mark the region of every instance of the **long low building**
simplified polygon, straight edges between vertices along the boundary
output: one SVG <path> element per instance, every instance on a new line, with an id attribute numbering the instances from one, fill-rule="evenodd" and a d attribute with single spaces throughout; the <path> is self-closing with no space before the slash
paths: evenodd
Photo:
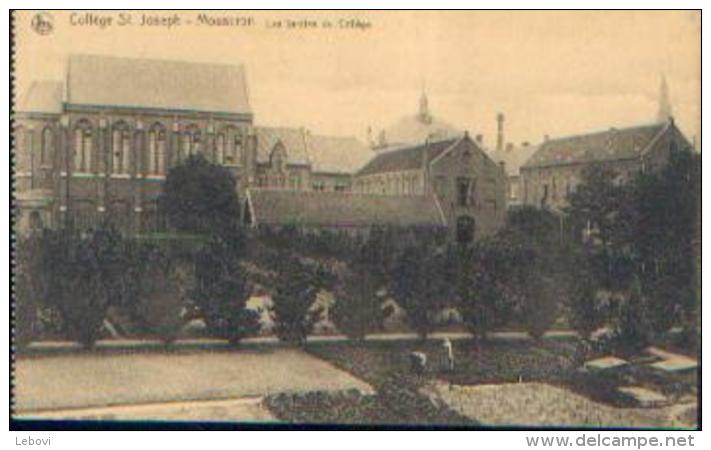
<path id="1" fill-rule="evenodd" d="M 435 195 L 404 196 L 329 192 L 250 189 L 247 193 L 247 212 L 244 219 L 250 226 L 294 226 L 304 229 L 324 228 L 347 231 L 356 231 L 376 225 L 411 227 L 447 227 L 447 222 Z"/>

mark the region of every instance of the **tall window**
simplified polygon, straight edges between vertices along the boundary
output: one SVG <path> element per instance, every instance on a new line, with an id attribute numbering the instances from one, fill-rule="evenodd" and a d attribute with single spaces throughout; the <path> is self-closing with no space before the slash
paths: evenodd
<path id="1" fill-rule="evenodd" d="M 471 202 L 470 202 L 473 184 L 471 179 L 463 177 L 457 178 L 457 202 L 458 206 L 469 206 Z"/>
<path id="2" fill-rule="evenodd" d="M 280 173 L 285 171 L 285 151 L 283 147 L 279 144 L 272 150 L 271 161 L 271 165 L 272 169 Z"/>
<path id="3" fill-rule="evenodd" d="M 195 126 L 191 125 L 184 130 L 182 134 L 182 143 L 181 141 L 182 156 L 186 157 L 191 155 L 196 154 L 200 151 L 201 138 L 199 129 Z"/>
<path id="4" fill-rule="evenodd" d="M 45 127 L 42 132 L 41 140 L 40 159 L 40 164 L 45 165 L 50 163 L 53 153 L 54 148 L 53 133 L 51 127 Z"/>
<path id="5" fill-rule="evenodd" d="M 112 133 L 112 162 L 111 171 L 115 174 L 125 174 L 129 172 L 130 164 L 130 147 L 131 135 L 130 130 L 127 124 L 123 122 L 120 122 L 114 125 Z"/>
<path id="6" fill-rule="evenodd" d="M 77 172 L 87 172 L 91 170 L 91 162 L 93 142 L 92 129 L 90 123 L 87 121 L 80 121 L 76 126 L 74 130 L 74 147 L 73 158 L 74 165 L 73 169 Z"/>
<path id="7" fill-rule="evenodd" d="M 229 156 L 231 164 L 240 164 L 241 159 L 242 155 L 242 138 L 241 134 L 236 130 L 232 138 L 232 150 Z"/>
<path id="8" fill-rule="evenodd" d="M 218 133 L 216 140 L 216 148 L 215 163 L 220 164 L 225 164 L 225 151 L 226 141 L 224 133 Z"/>
<path id="9" fill-rule="evenodd" d="M 31 170 L 29 154 L 27 147 L 27 139 L 25 127 L 19 126 L 14 130 L 14 137 L 16 164 L 16 170 L 22 172 Z"/>
<path id="10" fill-rule="evenodd" d="M 148 146 L 149 154 L 149 172 L 153 174 L 163 174 L 165 170 L 166 138 L 166 132 L 164 127 L 160 124 L 156 124 L 151 127 L 149 134 Z"/>

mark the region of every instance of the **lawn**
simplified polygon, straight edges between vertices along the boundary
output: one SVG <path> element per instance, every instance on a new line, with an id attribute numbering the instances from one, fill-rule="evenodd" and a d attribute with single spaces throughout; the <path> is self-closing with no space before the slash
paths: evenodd
<path id="1" fill-rule="evenodd" d="M 17 357 L 14 376 L 15 411 L 21 412 L 167 402 L 255 397 L 284 392 L 297 392 L 317 390 L 371 390 L 368 385 L 331 365 L 298 349 L 273 346 L 255 346 L 231 350 L 147 351 L 138 353 L 105 351 L 97 353 L 90 351 L 39 357 Z"/>

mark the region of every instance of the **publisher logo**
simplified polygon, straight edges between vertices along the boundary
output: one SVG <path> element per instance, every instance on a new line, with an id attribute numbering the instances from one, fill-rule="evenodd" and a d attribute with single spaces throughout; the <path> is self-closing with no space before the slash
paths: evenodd
<path id="1" fill-rule="evenodd" d="M 31 26 L 34 31 L 41 35 L 47 35 L 52 32 L 54 27 L 53 22 L 53 18 L 49 13 L 41 12 L 36 14 L 33 18 L 31 22 Z"/>

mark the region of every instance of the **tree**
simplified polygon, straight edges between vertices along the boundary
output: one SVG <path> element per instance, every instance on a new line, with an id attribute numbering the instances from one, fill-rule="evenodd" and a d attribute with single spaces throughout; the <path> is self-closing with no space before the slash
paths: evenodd
<path id="1" fill-rule="evenodd" d="M 229 234 L 216 235 L 196 254 L 195 267 L 195 286 L 191 296 L 201 312 L 208 329 L 217 337 L 228 339 L 233 344 L 237 344 L 244 336 L 257 332 L 259 328 L 258 314 L 245 307 L 251 293 L 251 288 L 242 264 L 242 259 L 245 252 L 245 238 L 240 229 L 234 226 Z"/>
<path id="2" fill-rule="evenodd" d="M 624 353 L 631 354 L 638 352 L 647 346 L 652 334 L 652 327 L 650 327 L 648 302 L 643 293 L 639 279 L 635 278 L 632 282 L 628 293 L 617 306 L 617 310 L 614 316 L 615 346 L 618 350 Z"/>
<path id="3" fill-rule="evenodd" d="M 512 264 L 515 264 L 513 249 L 508 245 L 507 241 L 494 238 L 487 238 L 477 241 L 472 247 L 461 249 L 459 255 L 460 260 L 459 269 L 459 280 L 457 284 L 459 293 L 459 308 L 465 323 L 477 342 L 485 341 L 488 333 L 496 327 L 503 325 L 510 320 L 513 310 L 512 298 L 507 292 L 506 284 L 511 271 Z"/>
<path id="4" fill-rule="evenodd" d="M 313 329 L 322 311 L 314 305 L 318 292 L 325 286 L 326 273 L 313 261 L 306 261 L 293 254 L 283 253 L 277 262 L 272 299 L 273 304 L 272 311 L 275 317 L 275 332 L 282 341 L 305 344 L 308 335 Z"/>
<path id="5" fill-rule="evenodd" d="M 533 338 L 540 339 L 549 328 L 556 322 L 559 304 L 567 295 L 566 289 L 567 273 L 569 266 L 568 250 L 563 237 L 560 218 L 548 210 L 531 207 L 524 207 L 513 211 L 508 216 L 506 225 L 497 238 L 502 249 L 499 263 L 505 276 L 503 283 L 503 293 L 514 305 L 519 321 Z"/>
<path id="6" fill-rule="evenodd" d="M 225 167 L 208 162 L 202 155 L 192 155 L 182 164 L 172 168 L 168 173 L 159 202 L 160 207 L 165 214 L 170 225 L 181 231 L 200 233 L 216 233 L 224 229 L 229 229 L 232 224 L 239 221 L 240 213 L 240 205 L 236 190 L 236 182 L 234 177 Z"/>
<path id="7" fill-rule="evenodd" d="M 435 314 L 444 307 L 451 298 L 451 290 L 446 278 L 447 260 L 448 253 L 444 247 L 436 246 L 437 242 L 424 237 L 423 239 L 413 240 L 402 249 L 395 258 L 390 278 L 390 292 L 397 304 L 405 310 L 407 320 L 411 328 L 424 340 L 435 328 Z"/>
<path id="8" fill-rule="evenodd" d="M 65 334 L 70 338 L 90 348 L 100 336 L 108 308 L 124 292 L 120 284 L 124 281 L 127 268 L 125 256 L 125 243 L 120 234 L 111 228 L 101 228 L 86 235 L 82 235 L 72 230 L 45 231 L 41 239 L 41 264 L 39 269 L 45 289 L 45 303 L 56 308 L 60 312 Z"/>
<path id="9" fill-rule="evenodd" d="M 591 333 L 604 324 L 606 317 L 605 307 L 600 301 L 598 297 L 598 285 L 593 275 L 587 267 L 587 263 L 582 257 L 578 257 L 571 267 L 571 273 L 568 279 L 568 288 L 567 305 L 569 323 L 577 332 L 582 337 L 586 339 L 590 337 Z"/>
<path id="10" fill-rule="evenodd" d="M 41 278 L 38 273 L 39 255 L 39 238 L 31 236 L 19 239 L 16 246 L 13 280 L 14 293 L 12 301 L 13 320 L 12 325 L 13 345 L 20 348 L 28 344 L 34 339 L 38 337 L 36 332 L 37 324 L 37 313 L 43 293 L 41 283 Z"/>
<path id="11" fill-rule="evenodd" d="M 378 250 L 374 245 L 375 239 L 369 239 L 356 249 L 346 267 L 338 271 L 336 278 L 336 301 L 333 312 L 333 318 L 337 327 L 349 337 L 363 341 L 368 331 L 381 327 L 388 314 L 383 305 L 383 298 L 378 294 L 384 282 L 384 274 L 381 265 L 381 256 Z"/>
<path id="12" fill-rule="evenodd" d="M 171 343 L 177 338 L 180 329 L 184 323 L 182 312 L 186 305 L 185 293 L 182 291 L 177 268 L 173 260 L 165 255 L 160 248 L 145 243 L 140 254 L 140 262 L 136 261 L 136 266 L 141 267 L 141 274 L 137 277 L 135 302 L 131 304 L 131 315 L 135 322 L 139 322 L 139 328 L 147 334 L 157 336 L 166 343 Z"/>

